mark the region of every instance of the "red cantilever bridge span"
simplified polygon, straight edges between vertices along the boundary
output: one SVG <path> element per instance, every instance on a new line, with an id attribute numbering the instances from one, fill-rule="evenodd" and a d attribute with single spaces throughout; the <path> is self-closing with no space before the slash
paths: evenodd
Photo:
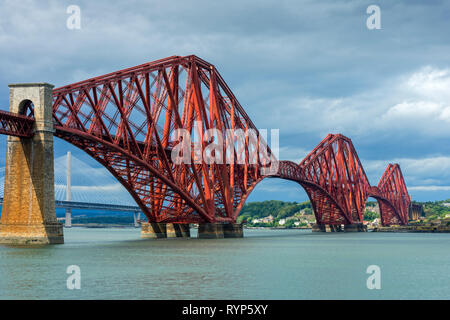
<path id="1" fill-rule="evenodd" d="M 53 113 L 54 135 L 83 150 L 109 170 L 128 191 L 151 222 L 194 223 L 235 222 L 248 196 L 259 182 L 268 177 L 276 177 L 297 182 L 305 189 L 311 201 L 318 224 L 353 224 L 362 222 L 367 199 L 372 196 L 379 202 L 382 224 L 407 224 L 410 199 L 399 165 L 389 164 L 378 185 L 371 186 L 352 143 L 350 139 L 340 134 L 330 134 L 299 164 L 289 161 L 277 161 L 278 169 L 268 175 L 263 172 L 268 163 L 259 157 L 261 151 L 273 158 L 272 152 L 259 135 L 256 147 L 263 145 L 265 150 L 258 150 L 255 161 L 251 161 L 248 150 L 254 147 L 247 137 L 240 153 L 238 148 L 228 155 L 235 163 L 207 163 L 203 160 L 189 163 L 178 163 L 171 160 L 171 151 L 182 139 L 173 133 L 178 129 L 184 129 L 190 133 L 196 130 L 203 136 L 208 129 L 214 128 L 221 131 L 257 129 L 215 67 L 207 62 L 195 56 L 175 56 L 61 87 L 53 90 Z M 34 116 L 33 102 L 27 100 L 22 104 L 20 114 L 0 111 L 0 133 L 25 138 L 33 137 Z"/>

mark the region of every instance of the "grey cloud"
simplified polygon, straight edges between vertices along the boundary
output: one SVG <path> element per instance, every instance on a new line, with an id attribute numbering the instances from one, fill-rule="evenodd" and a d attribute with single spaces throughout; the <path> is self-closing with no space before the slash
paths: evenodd
<path id="1" fill-rule="evenodd" d="M 414 158 L 450 155 L 449 132 L 445 107 L 449 105 L 448 95 L 407 96 L 412 92 L 398 86 L 405 78 L 427 66 L 440 70 L 450 69 L 448 62 L 450 39 L 449 3 L 444 1 L 377 1 L 382 13 L 382 30 L 368 31 L 365 25 L 367 7 L 373 1 L 237 1 L 124 1 L 112 3 L 108 1 L 25 1 L 3 0 L 0 6 L 0 108 L 8 105 L 8 82 L 48 81 L 59 86 L 167 56 L 195 54 L 215 64 L 258 128 L 281 128 L 281 147 L 299 149 L 286 154 L 289 158 L 298 159 L 295 153 L 312 149 L 327 132 L 342 132 L 353 139 L 361 158 L 379 160 L 405 157 Z M 441 118 L 404 114 L 403 102 L 419 108 L 421 102 L 440 106 Z M 77 3 L 82 9 L 82 30 L 73 31 L 66 29 L 66 7 Z M 441 183 L 449 186 L 450 178 L 442 178 Z"/>

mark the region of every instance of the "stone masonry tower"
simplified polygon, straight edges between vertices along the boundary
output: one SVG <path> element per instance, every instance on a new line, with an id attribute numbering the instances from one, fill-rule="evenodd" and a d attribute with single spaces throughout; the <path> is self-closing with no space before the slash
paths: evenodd
<path id="1" fill-rule="evenodd" d="M 62 224 L 58 223 L 56 217 L 54 197 L 54 168 L 53 145 L 52 98 L 52 85 L 43 83 L 35 84 L 18 84 L 10 85 L 10 112 L 23 114 L 26 105 L 33 103 L 35 121 L 34 136 L 28 139 L 8 136 L 6 160 L 4 197 L 0 228 L 0 243 L 19 244 L 55 244 L 64 242 Z"/>

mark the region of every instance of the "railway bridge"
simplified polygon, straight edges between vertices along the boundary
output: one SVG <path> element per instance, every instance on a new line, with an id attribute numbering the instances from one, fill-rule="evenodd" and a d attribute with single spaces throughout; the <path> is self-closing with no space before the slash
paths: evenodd
<path id="1" fill-rule="evenodd" d="M 81 149 L 105 167 L 128 191 L 149 221 L 142 228 L 143 237 L 166 237 L 169 233 L 185 237 L 190 223 L 199 224 L 199 236 L 204 237 L 242 237 L 242 227 L 235 222 L 246 200 L 257 184 L 266 178 L 281 178 L 297 182 L 307 193 L 311 201 L 319 230 L 326 225 L 343 225 L 349 230 L 358 230 L 363 222 L 365 205 L 368 197 L 374 197 L 379 202 L 382 225 L 407 224 L 410 199 L 399 165 L 389 164 L 378 185 L 371 186 L 350 139 L 340 134 L 329 134 L 302 162 L 279 161 L 266 143 L 266 137 L 258 130 L 219 73 L 213 65 L 195 56 L 173 56 L 58 88 L 46 83 L 10 85 L 10 111 L 0 111 L 0 134 L 8 134 L 5 177 L 5 190 L 0 230 L 0 243 L 63 243 L 63 226 L 57 222 L 55 212 L 53 162 L 53 136 L 62 139 Z M 192 142 L 190 136 L 198 137 Z"/>

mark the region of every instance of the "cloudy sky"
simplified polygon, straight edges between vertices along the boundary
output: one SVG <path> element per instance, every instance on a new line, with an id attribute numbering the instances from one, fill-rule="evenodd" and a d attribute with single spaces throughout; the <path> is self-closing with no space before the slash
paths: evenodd
<path id="1" fill-rule="evenodd" d="M 67 1 L 0 0 L 0 109 L 8 109 L 8 83 L 27 82 L 49 82 L 59 86 L 168 56 L 196 54 L 216 66 L 258 128 L 280 128 L 280 158 L 299 161 L 328 133 L 342 133 L 352 139 L 371 183 L 376 185 L 389 161 L 400 163 L 411 194 L 416 200 L 434 200 L 450 198 L 450 22 L 450 3 L 445 1 L 264 1 L 213 1 L 136 1 Z M 301 201 L 306 199 L 306 194 L 297 184 L 267 178 L 251 196 L 250 201 L 269 199 Z M 66 27 L 67 7 L 73 4 L 81 7 L 81 30 L 71 30 Z M 381 30 L 368 30 L 366 7 L 376 3 L 381 9 Z M 80 159 L 93 166 L 99 165 L 64 142 L 56 141 L 56 158 L 70 150 Z M 5 137 L 0 138 L 0 155 L 5 149 Z"/>

